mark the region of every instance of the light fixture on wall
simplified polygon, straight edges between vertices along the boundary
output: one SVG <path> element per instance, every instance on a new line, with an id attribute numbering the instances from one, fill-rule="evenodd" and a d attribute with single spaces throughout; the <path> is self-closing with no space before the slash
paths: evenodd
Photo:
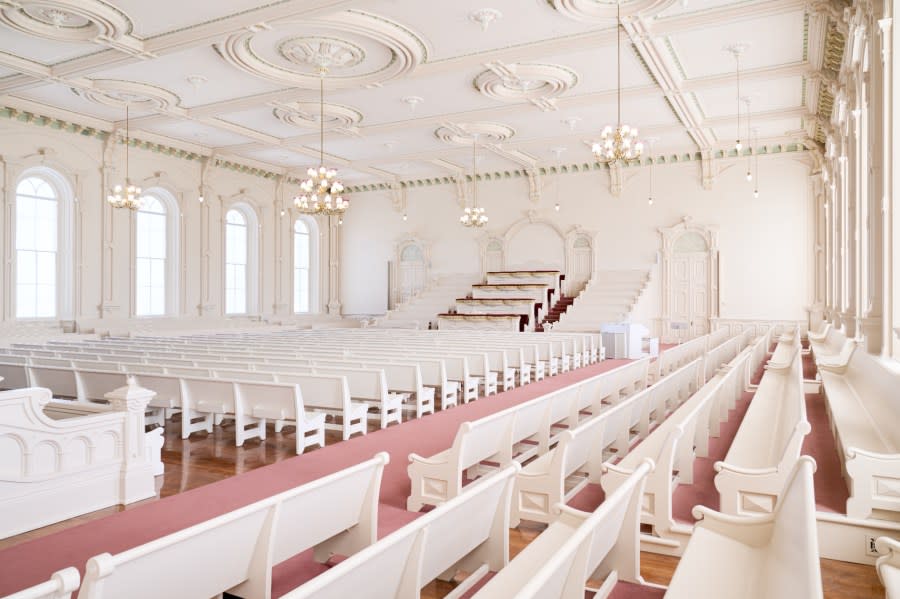
<path id="1" fill-rule="evenodd" d="M 643 151 L 643 144 L 637 140 L 638 130 L 622 123 L 621 108 L 621 94 L 622 90 L 621 77 L 621 35 L 620 31 L 622 27 L 620 9 L 621 11 L 621 0 L 617 4 L 617 19 L 616 23 L 617 33 L 617 121 L 615 129 L 611 126 L 606 126 L 601 134 L 601 141 L 593 144 L 592 151 L 598 162 L 613 164 L 619 162 L 639 159 Z"/>
<path id="2" fill-rule="evenodd" d="M 755 128 L 752 130 L 754 138 L 754 151 L 753 155 L 755 175 L 754 180 L 755 180 L 754 197 L 756 199 L 758 199 L 760 194 L 759 189 L 759 156 L 756 150 L 759 144 L 758 139 L 758 130 L 759 129 Z"/>
<path id="3" fill-rule="evenodd" d="M 658 138 L 654 137 L 647 138 L 647 142 L 650 155 L 649 158 L 649 185 L 648 206 L 654 206 L 654 155 L 653 148 Z"/>
<path id="4" fill-rule="evenodd" d="M 108 204 L 115 208 L 127 208 L 134 211 L 139 210 L 142 204 L 142 192 L 141 188 L 132 184 L 129 177 L 129 147 L 130 143 L 129 114 L 129 105 L 126 100 L 125 107 L 125 113 L 126 117 L 125 122 L 126 129 L 125 136 L 125 181 L 124 185 L 120 184 L 115 185 L 110 193 L 107 197 Z"/>
<path id="5" fill-rule="evenodd" d="M 301 213 L 310 214 L 333 215 L 341 215 L 348 209 L 349 203 L 342 195 L 344 191 L 344 186 L 337 178 L 337 170 L 324 166 L 324 81 L 327 71 L 329 57 L 320 56 L 319 68 L 320 86 L 320 156 L 318 168 L 312 167 L 307 170 L 308 179 L 302 182 L 300 195 L 294 198 L 294 205 Z"/>
<path id="6" fill-rule="evenodd" d="M 551 152 L 556 156 L 556 191 L 555 189 L 556 199 L 554 207 L 556 212 L 561 212 L 561 205 L 559 200 L 560 196 L 560 181 L 561 169 L 560 158 L 563 152 L 567 149 L 563 147 L 556 147 L 551 149 Z"/>
<path id="7" fill-rule="evenodd" d="M 463 226 L 480 228 L 486 225 L 489 220 L 485 213 L 484 208 L 479 208 L 477 200 L 477 156 L 478 134 L 473 134 L 472 139 L 473 156 L 472 165 L 472 207 L 466 206 L 463 214 L 460 218 L 460 222 Z"/>
<path id="8" fill-rule="evenodd" d="M 733 54 L 736 64 L 737 104 L 737 138 L 734 149 L 739 156 L 743 148 L 741 126 L 741 103 L 742 99 L 741 92 L 741 78 L 740 57 L 747 48 L 747 44 L 740 43 L 726 47 L 725 50 Z"/>
<path id="9" fill-rule="evenodd" d="M 749 149 L 750 153 L 748 157 L 746 179 L 749 183 L 753 180 L 752 165 L 754 150 L 753 143 L 753 139 L 751 136 L 751 120 L 750 107 L 752 100 L 749 96 L 745 96 L 742 100 L 746 106 L 747 134 L 747 141 L 752 144 Z"/>

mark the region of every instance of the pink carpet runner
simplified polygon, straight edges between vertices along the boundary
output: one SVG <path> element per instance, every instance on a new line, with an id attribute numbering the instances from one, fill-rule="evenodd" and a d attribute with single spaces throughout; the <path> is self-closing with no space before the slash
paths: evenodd
<path id="1" fill-rule="evenodd" d="M 83 571 L 88 558 L 104 552 L 115 554 L 353 465 L 381 451 L 387 451 L 392 458 L 384 473 L 380 496 L 379 537 L 384 535 L 415 519 L 418 515 L 405 511 L 405 502 L 411 490 L 407 472 L 408 454 L 413 452 L 428 456 L 450 447 L 460 423 L 480 418 L 620 366 L 626 360 L 608 360 L 465 405 L 339 443 L 195 489 L 121 512 L 0 551 L 0 597 L 47 580 L 54 571 L 73 565 Z M 273 593 L 277 597 L 324 568 L 315 564 L 304 554 L 279 566 L 274 573 Z"/>

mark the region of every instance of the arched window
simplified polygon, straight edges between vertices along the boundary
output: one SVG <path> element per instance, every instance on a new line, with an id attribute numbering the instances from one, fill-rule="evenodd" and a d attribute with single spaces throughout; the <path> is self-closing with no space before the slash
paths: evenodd
<path id="1" fill-rule="evenodd" d="M 247 314 L 248 282 L 248 227 L 247 220 L 240 210 L 232 209 L 226 213 L 225 238 L 225 308 L 226 314 Z"/>
<path id="2" fill-rule="evenodd" d="M 168 247 L 167 230 L 167 210 L 162 201 L 155 196 L 146 195 L 143 204 L 136 214 L 135 229 L 136 256 L 135 285 L 135 315 L 140 316 L 154 316 L 166 314 L 167 282 L 167 251 Z"/>
<path id="3" fill-rule="evenodd" d="M 59 207 L 57 191 L 43 178 L 32 176 L 21 180 L 16 189 L 16 227 L 15 231 L 16 265 L 16 318 L 54 318 L 58 316 L 57 301 L 57 281 L 59 269 L 57 253 L 59 235 L 58 224 Z"/>
<path id="4" fill-rule="evenodd" d="M 310 228 L 306 222 L 298 219 L 294 225 L 294 313 L 305 313 L 310 312 L 311 288 L 310 268 L 311 262 L 311 243 Z"/>

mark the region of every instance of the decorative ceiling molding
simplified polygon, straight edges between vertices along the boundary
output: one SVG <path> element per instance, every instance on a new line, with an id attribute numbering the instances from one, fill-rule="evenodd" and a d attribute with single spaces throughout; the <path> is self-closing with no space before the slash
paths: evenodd
<path id="1" fill-rule="evenodd" d="M 119 108 L 129 107 L 156 112 L 167 112 L 180 106 L 181 100 L 177 95 L 170 91 L 160 87 L 144 83 L 121 80 L 98 79 L 92 81 L 90 87 L 71 88 L 73 93 L 87 100 L 99 104 Z"/>
<path id="2" fill-rule="evenodd" d="M 282 123 L 311 130 L 318 130 L 320 117 L 320 106 L 318 102 L 308 101 L 288 104 L 274 104 L 273 115 Z M 324 104 L 325 130 L 336 131 L 354 135 L 358 135 L 357 125 L 363 120 L 363 113 L 347 106 L 328 103 Z"/>
<path id="3" fill-rule="evenodd" d="M 617 8 L 618 3 L 614 0 L 546 0 L 550 6 L 565 16 L 578 21 L 589 22 L 608 22 L 617 18 Z M 657 15 L 676 4 L 679 0 L 623 0 L 622 5 L 622 19 L 638 16 L 652 17 Z"/>
<path id="4" fill-rule="evenodd" d="M 516 134 L 515 129 L 503 124 L 490 122 L 473 122 L 471 123 L 445 123 L 435 131 L 435 136 L 442 141 L 449 144 L 465 146 L 471 146 L 477 136 L 481 144 L 493 144 L 502 143 L 512 138 Z"/>
<path id="5" fill-rule="evenodd" d="M 278 32 L 288 30 L 293 34 L 281 40 L 268 39 L 275 35 L 272 27 L 263 24 L 231 35 L 215 47 L 221 56 L 232 65 L 255 76 L 293 87 L 313 89 L 319 86 L 319 69 L 323 66 L 329 69 L 328 81 L 332 87 L 344 88 L 378 84 L 409 74 L 428 58 L 427 45 L 419 36 L 403 26 L 388 19 L 357 10 L 347 10 L 339 13 L 300 22 L 291 21 L 279 23 Z"/>
<path id="6" fill-rule="evenodd" d="M 505 64 L 499 60 L 487 63 L 488 68 L 475 78 L 473 85 L 479 92 L 488 97 L 505 102 L 517 103 L 529 101 L 545 112 L 557 110 L 554 99 L 573 88 L 580 79 L 575 71 L 560 65 L 532 63 L 519 63 Z"/>
<path id="7" fill-rule="evenodd" d="M 74 43 L 94 43 L 107 46 L 126 53 L 142 57 L 150 56 L 144 49 L 141 41 L 132 37 L 133 23 L 126 14 L 114 6 L 101 0 L 0 0 L 0 22 L 25 34 L 59 42 Z"/>

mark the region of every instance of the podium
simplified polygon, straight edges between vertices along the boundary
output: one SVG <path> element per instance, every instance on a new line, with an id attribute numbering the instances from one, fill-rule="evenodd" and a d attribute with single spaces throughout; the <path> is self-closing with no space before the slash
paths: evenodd
<path id="1" fill-rule="evenodd" d="M 601 335 L 607 358 L 632 359 L 640 359 L 643 355 L 643 339 L 649 335 L 649 329 L 641 324 L 627 323 L 601 325 Z"/>

